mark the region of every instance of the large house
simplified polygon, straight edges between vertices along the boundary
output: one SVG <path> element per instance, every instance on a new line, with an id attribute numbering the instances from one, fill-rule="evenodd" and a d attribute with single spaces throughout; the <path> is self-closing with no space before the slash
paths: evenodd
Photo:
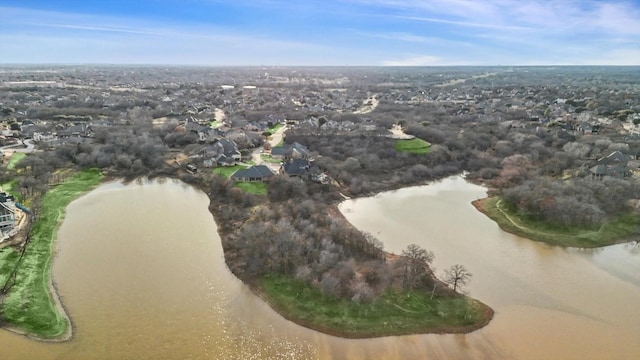
<path id="1" fill-rule="evenodd" d="M 219 130 L 211 128 L 209 125 L 202 125 L 196 122 L 187 122 L 185 126 L 186 130 L 198 134 L 198 141 L 202 143 L 210 141 L 222 136 Z"/>
<path id="2" fill-rule="evenodd" d="M 631 157 L 619 151 L 615 151 L 610 154 L 597 160 L 596 164 L 589 169 L 589 170 L 593 179 L 601 179 L 606 176 L 621 178 L 630 177 L 632 174 L 631 170 L 628 165 L 631 159 Z"/>
<path id="3" fill-rule="evenodd" d="M 310 169 L 311 165 L 310 161 L 308 159 L 298 158 L 296 159 L 292 159 L 287 161 L 283 163 L 280 169 L 280 174 L 285 174 L 291 177 L 299 177 L 304 175 L 308 173 Z"/>
<path id="4" fill-rule="evenodd" d="M 221 139 L 214 144 L 206 147 L 202 152 L 204 162 L 214 166 L 232 166 L 241 160 L 241 154 L 236 143 L 232 140 L 226 139 Z"/>
<path id="5" fill-rule="evenodd" d="M 293 159 L 307 159 L 310 157 L 310 153 L 307 147 L 297 142 L 295 142 L 290 145 L 272 148 L 271 153 L 272 157 L 280 157 L 286 160 Z"/>
<path id="6" fill-rule="evenodd" d="M 93 135 L 93 131 L 90 125 L 83 121 L 82 123 L 71 125 L 57 131 L 57 135 L 59 138 L 80 137 L 90 137 Z"/>
<path id="7" fill-rule="evenodd" d="M 271 177 L 275 176 L 275 174 L 268 166 L 262 165 L 255 165 L 257 166 L 252 166 L 246 169 L 241 169 L 237 171 L 231 175 L 231 179 L 236 181 L 263 182 L 270 180 Z"/>

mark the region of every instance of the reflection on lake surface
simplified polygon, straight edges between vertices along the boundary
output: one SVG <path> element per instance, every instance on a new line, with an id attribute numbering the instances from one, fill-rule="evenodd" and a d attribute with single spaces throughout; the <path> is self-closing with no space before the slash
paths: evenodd
<path id="1" fill-rule="evenodd" d="M 484 196 L 486 190 L 454 177 L 432 185 L 399 190 L 364 199 L 346 201 L 340 206 L 346 217 L 358 227 L 379 237 L 391 252 L 399 252 L 411 242 L 436 252 L 436 272 L 456 263 L 464 264 L 474 275 L 467 291 L 496 310 L 495 318 L 487 327 L 467 335 L 421 335 L 363 340 L 340 339 L 305 329 L 281 318 L 227 271 L 214 221 L 207 210 L 208 198 L 199 191 L 176 181 L 124 185 L 117 183 L 104 185 L 71 204 L 58 235 L 58 252 L 53 271 L 61 297 L 74 323 L 74 338 L 68 343 L 41 343 L 0 330 L 0 359 L 370 359 L 374 358 L 393 359 L 515 359 L 633 359 L 640 358 L 640 283 L 640 251 L 633 243 L 592 250 L 560 249 L 502 233 L 493 222 L 470 206 L 470 201 Z"/>

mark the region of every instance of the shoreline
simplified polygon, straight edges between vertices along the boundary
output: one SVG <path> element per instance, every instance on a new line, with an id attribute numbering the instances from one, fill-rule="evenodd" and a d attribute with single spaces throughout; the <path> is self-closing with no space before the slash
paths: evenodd
<path id="1" fill-rule="evenodd" d="M 246 281 L 238 277 L 234 274 L 240 281 L 248 287 L 250 291 L 258 297 L 274 311 L 287 320 L 293 322 L 302 327 L 328 335 L 341 338 L 350 339 L 372 339 L 386 337 L 408 336 L 415 335 L 426 335 L 435 334 L 439 335 L 450 334 L 467 334 L 480 329 L 488 325 L 495 315 L 495 311 L 487 305 L 476 299 L 460 294 L 460 296 L 468 299 L 480 308 L 481 321 L 475 325 L 458 326 L 426 327 L 422 330 L 403 333 L 361 334 L 343 331 L 319 325 L 313 322 L 304 320 L 291 315 L 283 309 L 275 305 L 271 298 L 267 295 L 262 287 L 253 281 Z"/>
<path id="2" fill-rule="evenodd" d="M 59 208 L 49 210 L 56 211 L 58 215 L 55 219 L 55 225 L 51 234 L 51 238 L 45 239 L 49 253 L 43 264 L 42 268 L 37 270 L 42 271 L 43 276 L 48 278 L 45 291 L 50 301 L 48 304 L 52 308 L 57 320 L 59 320 L 66 325 L 64 331 L 59 334 L 49 337 L 44 337 L 25 330 L 5 320 L 1 328 L 18 335 L 21 335 L 34 340 L 46 342 L 65 342 L 71 340 L 73 336 L 73 322 L 59 294 L 56 282 L 53 273 L 53 263 L 57 257 L 58 247 L 58 232 L 66 216 L 66 210 L 69 204 L 88 193 L 104 182 L 105 178 L 99 171 L 98 173 L 99 179 L 88 178 L 82 179 L 83 175 L 89 177 L 94 170 L 85 170 L 85 173 L 79 172 L 73 175 L 78 177 L 77 179 L 72 177 L 69 179 L 88 182 L 79 184 L 87 188 L 84 188 L 73 193 L 74 188 L 66 190 L 69 194 L 64 194 L 61 200 L 64 204 Z M 77 184 L 69 183 L 69 187 Z M 27 246 L 36 246 L 29 243 Z M 97 183 L 93 184 L 97 179 Z M 64 182 L 60 185 L 64 186 Z"/>
<path id="3" fill-rule="evenodd" d="M 0 329 L 4 329 L 17 335 L 23 336 L 29 339 L 38 341 L 56 343 L 66 342 L 71 340 L 73 336 L 73 322 L 63 302 L 58 290 L 56 282 L 53 276 L 53 263 L 57 257 L 57 233 L 64 220 L 66 213 L 67 212 L 63 209 L 56 231 L 56 236 L 52 243 L 52 252 L 47 262 L 51 276 L 51 281 L 49 282 L 48 291 L 50 297 L 53 301 L 53 305 L 57 311 L 68 325 L 66 328 L 65 332 L 57 336 L 50 338 L 41 337 L 25 331 L 19 328 L 6 323 L 0 327 Z"/>
<path id="4" fill-rule="evenodd" d="M 471 202 L 475 209 L 486 216 L 498 225 L 501 230 L 519 237 L 532 241 L 544 243 L 553 246 L 557 246 L 567 248 L 575 248 L 579 249 L 598 248 L 640 240 L 638 234 L 627 234 L 621 237 L 608 241 L 600 243 L 590 243 L 586 242 L 580 243 L 563 243 L 556 237 L 579 238 L 579 235 L 557 233 L 546 231 L 541 231 L 528 227 L 523 224 L 519 224 L 511 218 L 512 214 L 508 214 L 497 206 L 496 207 L 504 221 L 495 217 L 495 215 L 490 212 L 487 207 L 492 206 L 493 196 L 489 196 L 484 198 L 478 199 Z"/>
<path id="5" fill-rule="evenodd" d="M 32 334 L 14 326 L 8 325 L 0 326 L 0 328 L 8 331 L 17 335 L 25 337 L 31 340 L 52 343 L 61 343 L 70 341 L 73 337 L 73 330 L 74 324 L 67 310 L 62 301 L 57 289 L 57 284 L 52 280 L 49 287 L 50 295 L 57 310 L 67 322 L 68 324 L 66 331 L 59 336 L 51 338 L 45 338 Z"/>

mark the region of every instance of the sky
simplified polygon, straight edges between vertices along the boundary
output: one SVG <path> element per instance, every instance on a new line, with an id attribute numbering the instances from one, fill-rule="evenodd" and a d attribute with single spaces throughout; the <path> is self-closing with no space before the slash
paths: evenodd
<path id="1" fill-rule="evenodd" d="M 482 66 L 507 65 L 640 65 L 640 1 L 559 0 L 156 0 L 0 0 L 0 63 L 123 64 L 156 64 L 234 66 Z"/>

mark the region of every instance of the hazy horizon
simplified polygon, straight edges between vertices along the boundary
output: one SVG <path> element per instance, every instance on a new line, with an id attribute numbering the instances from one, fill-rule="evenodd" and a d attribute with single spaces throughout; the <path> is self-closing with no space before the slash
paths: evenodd
<path id="1" fill-rule="evenodd" d="M 231 64 L 227 65 L 189 64 L 135 63 L 50 63 L 43 62 L 41 63 L 34 62 L 30 63 L 4 63 L 0 62 L 0 68 L 5 67 L 79 67 L 151 67 L 190 68 L 236 68 L 240 69 L 269 68 L 343 68 L 396 68 L 400 69 L 423 68 L 444 68 L 460 69 L 467 68 L 471 69 L 480 68 L 489 68 L 506 70 L 510 68 L 616 68 L 631 68 L 640 67 L 640 64 L 636 65 L 599 65 L 585 64 L 577 65 L 553 64 L 511 65 L 507 64 L 489 65 L 268 65 L 264 64 L 246 65 L 235 65 Z"/>

